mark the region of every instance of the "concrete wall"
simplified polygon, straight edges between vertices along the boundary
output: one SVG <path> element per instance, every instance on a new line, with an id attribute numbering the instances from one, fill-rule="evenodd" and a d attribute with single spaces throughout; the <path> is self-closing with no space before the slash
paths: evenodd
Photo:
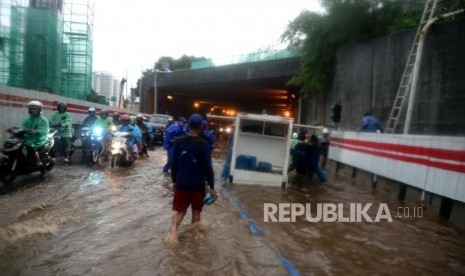
<path id="1" fill-rule="evenodd" d="M 335 75 L 331 90 L 322 95 L 317 95 L 314 99 L 303 103 L 305 116 L 301 119 L 307 123 L 332 125 L 330 118 L 331 106 L 338 101 L 342 106 L 342 119 L 338 127 L 344 130 L 359 130 L 362 114 L 370 110 L 385 126 L 407 61 L 416 30 L 410 30 L 403 33 L 383 37 L 370 42 L 359 44 L 353 47 L 340 49 L 336 55 Z M 465 18 L 456 21 L 435 24 L 430 30 L 427 36 L 421 63 L 419 80 L 412 120 L 411 134 L 460 135 L 465 136 L 465 50 Z M 399 121 L 399 127 L 403 129 L 403 121 Z"/>
<path id="2" fill-rule="evenodd" d="M 0 141 L 1 145 L 9 136 L 5 129 L 15 126 L 19 126 L 24 118 L 28 115 L 27 104 L 29 101 L 38 100 L 44 105 L 43 114 L 49 119 L 56 110 L 56 104 L 59 102 L 65 102 L 69 105 L 67 111 L 71 113 L 74 124 L 80 124 L 88 114 L 87 110 L 90 106 L 96 108 L 97 112 L 104 109 L 109 111 L 110 116 L 115 112 L 135 115 L 139 112 L 132 111 L 127 109 L 121 109 L 100 104 L 74 99 L 47 93 L 5 86 L 0 86 Z M 149 114 L 144 114 L 145 116 L 149 116 Z"/>

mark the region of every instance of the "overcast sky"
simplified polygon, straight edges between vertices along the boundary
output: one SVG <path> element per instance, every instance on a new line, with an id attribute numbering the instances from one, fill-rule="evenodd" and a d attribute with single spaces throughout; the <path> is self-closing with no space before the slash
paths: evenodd
<path id="1" fill-rule="evenodd" d="M 184 54 L 198 57 L 219 58 L 228 58 L 237 55 L 251 53 L 259 49 L 278 44 L 280 35 L 284 32 L 288 23 L 297 17 L 302 10 L 320 11 L 320 5 L 318 0 L 173 0 L 97 0 L 94 5 L 93 64 L 94 70 L 111 72 L 118 79 L 125 77 L 127 71 L 129 87 L 134 86 L 142 71 L 152 67 L 159 57 L 164 56 L 179 58 Z"/>

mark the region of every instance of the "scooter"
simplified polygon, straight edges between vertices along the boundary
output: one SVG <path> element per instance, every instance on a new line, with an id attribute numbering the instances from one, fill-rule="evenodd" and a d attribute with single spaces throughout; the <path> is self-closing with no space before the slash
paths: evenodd
<path id="1" fill-rule="evenodd" d="M 115 132 L 112 139 L 111 146 L 111 167 L 120 166 L 127 166 L 131 165 L 134 161 L 134 157 L 130 153 L 127 147 L 126 143 L 129 139 L 133 139 L 133 134 L 128 132 Z"/>
<path id="2" fill-rule="evenodd" d="M 39 151 L 39 156 L 43 165 L 39 166 L 35 165 L 35 158 L 28 151 L 25 145 L 25 135 L 32 132 L 31 130 L 14 127 L 10 129 L 12 136 L 5 142 L 2 150 L 3 155 L 0 159 L 0 180 L 6 185 L 12 184 L 15 178 L 19 175 L 24 175 L 36 172 L 40 172 L 42 178 L 52 169 L 55 164 L 55 160 L 49 156 L 54 145 L 54 141 L 53 137 L 56 133 L 56 129 L 48 134 L 45 146 Z"/>
<path id="3" fill-rule="evenodd" d="M 101 164 L 102 162 L 107 160 L 107 145 L 106 141 L 107 135 L 106 131 L 101 127 L 93 127 L 91 131 L 91 163 L 92 165 L 97 164 L 95 163 Z"/>

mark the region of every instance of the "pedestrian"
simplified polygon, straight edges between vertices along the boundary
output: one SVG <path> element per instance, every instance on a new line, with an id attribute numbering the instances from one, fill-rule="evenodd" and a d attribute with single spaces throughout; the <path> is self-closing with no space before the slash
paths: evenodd
<path id="1" fill-rule="evenodd" d="M 319 139 L 320 144 L 321 148 L 321 157 L 322 155 L 321 164 L 320 168 L 321 167 L 324 171 L 326 168 L 326 166 L 328 157 L 329 147 L 330 146 L 329 133 L 330 133 L 328 129 L 327 128 L 323 128 L 322 132 L 322 136 Z"/>
<path id="2" fill-rule="evenodd" d="M 328 179 L 325 174 L 321 169 L 319 166 L 319 161 L 321 153 L 321 146 L 319 143 L 318 137 L 314 134 L 313 133 L 310 137 L 309 143 L 307 149 L 307 153 L 306 157 L 307 163 L 307 177 L 309 181 L 311 181 L 313 177 L 314 172 L 315 173 L 322 183 L 325 184 L 329 182 Z"/>
<path id="3" fill-rule="evenodd" d="M 310 183 L 313 177 L 313 174 L 316 174 L 320 180 L 321 183 L 325 184 L 330 183 L 326 175 L 319 166 L 319 161 L 321 153 L 321 147 L 319 143 L 318 138 L 315 134 L 311 134 L 309 142 L 305 144 L 305 148 L 301 147 L 296 147 L 292 152 L 301 159 L 304 158 L 305 162 L 305 172 L 308 180 Z M 303 174 L 302 168 L 301 168 L 298 163 L 297 172 Z M 301 162 L 300 166 L 304 166 Z"/>
<path id="4" fill-rule="evenodd" d="M 172 246 L 178 244 L 178 229 L 186 213 L 189 206 L 191 206 L 192 216 L 192 224 L 199 222 L 201 219 L 201 214 L 204 204 L 203 200 L 206 194 L 205 182 L 207 182 L 210 188 L 210 194 L 216 199 L 217 195 L 214 189 L 214 175 L 209 146 L 205 140 L 199 137 L 202 125 L 203 119 L 199 114 L 192 114 L 188 120 L 189 128 L 189 134 L 176 138 L 173 147 L 173 157 L 171 167 L 171 176 L 173 184 L 173 190 L 174 192 L 172 210 L 176 212 L 173 217 L 172 224 L 168 237 L 166 241 L 168 246 Z"/>
<path id="5" fill-rule="evenodd" d="M 363 115 L 362 120 L 362 125 L 359 131 L 362 132 L 379 133 L 381 132 L 381 128 L 378 119 L 373 116 L 370 112 L 367 112 Z"/>
<path id="6" fill-rule="evenodd" d="M 229 132 L 228 145 L 228 150 L 226 156 L 225 161 L 221 175 L 221 183 L 224 184 L 228 181 L 230 175 L 230 171 L 232 158 L 232 153 L 234 141 L 234 135 L 235 129 L 234 131 L 235 126 L 233 124 L 232 129 L 230 134 Z"/>
<path id="7" fill-rule="evenodd" d="M 184 131 L 185 118 L 181 116 L 179 116 L 177 120 L 172 123 L 165 131 L 164 139 L 163 144 L 164 149 L 167 151 L 167 162 L 164 166 L 162 170 L 164 176 L 167 177 L 168 175 L 168 170 L 170 169 L 172 161 L 173 149 L 174 141 L 176 137 L 182 136 L 186 133 Z"/>

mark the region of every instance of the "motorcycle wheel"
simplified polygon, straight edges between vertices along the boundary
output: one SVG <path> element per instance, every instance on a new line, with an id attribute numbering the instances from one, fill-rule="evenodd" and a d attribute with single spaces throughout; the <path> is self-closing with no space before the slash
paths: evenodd
<path id="1" fill-rule="evenodd" d="M 116 167 L 114 166 L 120 165 L 120 163 L 121 155 L 119 154 L 115 154 L 117 155 L 112 155 L 111 158 L 111 168 Z"/>
<path id="2" fill-rule="evenodd" d="M 98 149 L 94 148 L 92 151 L 92 159 L 91 157 L 92 164 L 94 164 L 98 162 L 99 156 Z"/>
<path id="3" fill-rule="evenodd" d="M 15 173 L 12 172 L 4 176 L 2 176 L 0 177 L 0 181 L 4 183 L 6 186 L 11 185 L 16 177 Z"/>

